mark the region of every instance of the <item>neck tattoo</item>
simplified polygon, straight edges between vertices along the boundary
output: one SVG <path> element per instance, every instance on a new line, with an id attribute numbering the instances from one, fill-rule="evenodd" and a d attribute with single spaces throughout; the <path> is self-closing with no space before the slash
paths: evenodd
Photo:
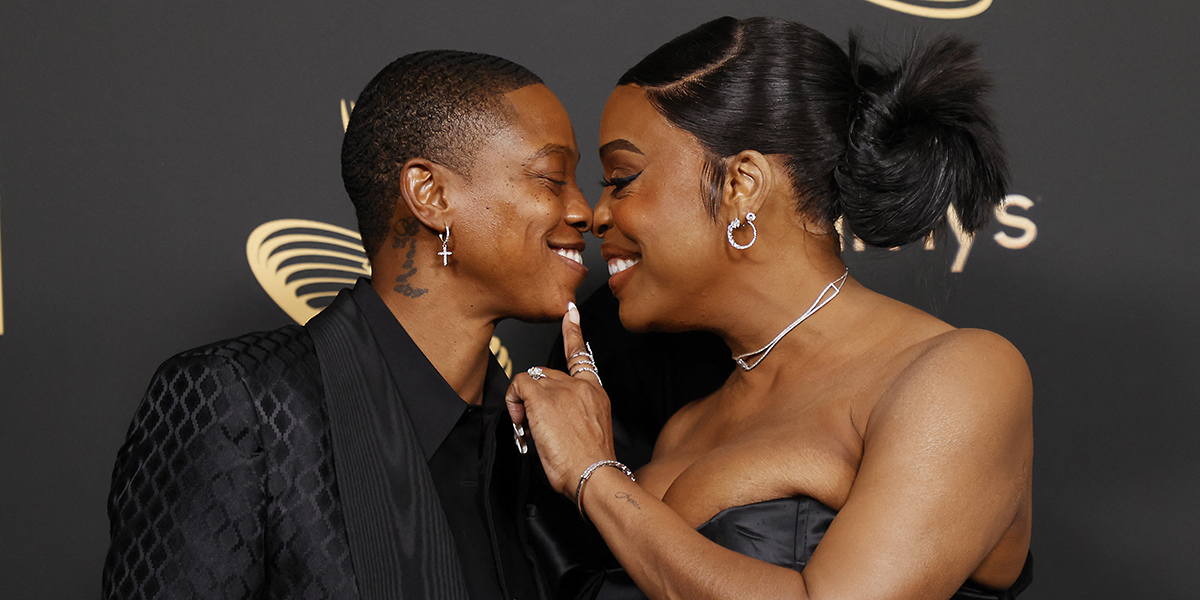
<path id="1" fill-rule="evenodd" d="M 848 267 L 843 275 L 826 286 L 810 307 L 803 314 L 784 329 L 768 344 L 759 350 L 740 355 L 733 356 L 739 367 L 748 372 L 757 366 L 764 359 L 780 340 L 796 327 L 824 306 L 839 294 L 848 276 Z M 746 359 L 757 357 L 752 364 L 747 363 Z"/>

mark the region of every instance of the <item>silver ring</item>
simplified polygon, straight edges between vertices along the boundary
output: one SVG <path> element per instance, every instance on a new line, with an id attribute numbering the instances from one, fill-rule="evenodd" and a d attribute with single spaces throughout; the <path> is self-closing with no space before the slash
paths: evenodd
<path id="1" fill-rule="evenodd" d="M 578 366 L 571 374 L 572 378 L 576 376 L 582 372 L 591 372 L 596 378 L 599 385 L 603 388 L 603 385 L 597 370 L 590 367 L 584 366 Z"/>
<path id="2" fill-rule="evenodd" d="M 541 367 L 534 366 L 528 369 L 527 373 L 532 379 L 536 381 L 546 377 Z"/>
<path id="3" fill-rule="evenodd" d="M 577 357 L 581 356 L 585 356 L 589 360 L 594 360 L 593 352 L 590 346 L 590 342 L 585 342 L 585 350 L 577 352 L 568 357 L 568 361 Z"/>
<path id="4" fill-rule="evenodd" d="M 579 361 L 569 367 L 569 372 L 571 376 L 575 376 L 576 373 L 580 371 L 587 370 L 595 372 L 599 367 L 590 361 Z"/>
<path id="5" fill-rule="evenodd" d="M 586 366 L 576 366 L 571 373 L 572 378 L 576 376 L 582 372 L 591 372 L 598 377 L 598 373 L 596 369 Z"/>

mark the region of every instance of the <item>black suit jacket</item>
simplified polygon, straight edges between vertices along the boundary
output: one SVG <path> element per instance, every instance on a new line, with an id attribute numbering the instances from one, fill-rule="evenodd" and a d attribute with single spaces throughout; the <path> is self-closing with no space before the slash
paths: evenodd
<path id="1" fill-rule="evenodd" d="M 385 364 L 358 309 L 346 292 L 307 325 L 251 334 L 182 353 L 166 361 L 155 374 L 117 458 L 108 505 L 111 542 L 103 573 L 104 598 L 466 598 L 461 569 L 429 472 Z M 516 519 L 526 556 L 538 569 L 536 586 L 541 597 L 588 597 L 596 592 L 597 535 L 579 520 L 568 500 L 549 490 L 534 453 L 511 465 L 489 477 L 489 519 Z M 512 444 L 510 424 L 498 421 L 491 425 L 498 453 Z"/>
<path id="2" fill-rule="evenodd" d="M 134 417 L 126 441 L 118 453 L 108 505 L 111 543 L 103 574 L 104 598 L 360 598 L 334 464 L 329 422 L 323 403 L 324 390 L 313 342 L 303 327 L 289 326 L 270 332 L 254 333 L 179 354 L 159 367 Z"/>

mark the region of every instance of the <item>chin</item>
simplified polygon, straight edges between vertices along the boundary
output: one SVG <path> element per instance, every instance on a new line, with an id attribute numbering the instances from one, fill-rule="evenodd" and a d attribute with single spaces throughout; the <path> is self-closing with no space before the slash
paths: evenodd
<path id="1" fill-rule="evenodd" d="M 532 323 L 545 323 L 561 321 L 567 311 L 568 302 L 574 301 L 574 289 L 556 295 L 552 298 L 543 298 L 534 304 L 513 317 L 519 320 Z"/>
<path id="2" fill-rule="evenodd" d="M 629 307 L 627 302 L 619 302 L 619 319 L 623 327 L 627 330 L 633 333 L 644 333 L 652 331 L 656 331 L 651 320 L 647 319 L 645 315 L 638 312 Z"/>
<path id="3" fill-rule="evenodd" d="M 555 316 L 548 313 L 542 313 L 540 314 L 533 314 L 517 317 L 518 320 L 528 323 L 553 323 L 561 321 L 562 317 L 562 314 Z"/>

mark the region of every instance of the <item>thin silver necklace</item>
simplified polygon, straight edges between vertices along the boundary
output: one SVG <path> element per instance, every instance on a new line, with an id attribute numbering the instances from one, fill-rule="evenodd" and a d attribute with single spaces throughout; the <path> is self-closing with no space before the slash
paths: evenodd
<path id="1" fill-rule="evenodd" d="M 750 371 L 760 363 L 783 337 L 838 295 L 848 276 L 848 267 L 843 275 L 826 286 L 810 307 L 803 314 L 784 329 L 768 344 L 759 350 L 736 356 L 734 358 L 738 365 L 745 371 Z M 745 359 L 760 355 L 751 365 L 747 363 Z"/>

